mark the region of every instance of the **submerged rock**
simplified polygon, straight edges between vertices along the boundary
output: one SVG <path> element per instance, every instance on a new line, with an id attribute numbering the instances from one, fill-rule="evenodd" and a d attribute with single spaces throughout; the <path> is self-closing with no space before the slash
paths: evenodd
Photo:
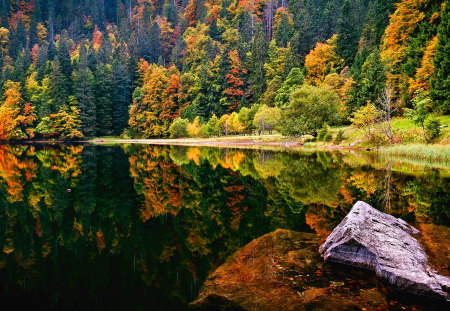
<path id="1" fill-rule="evenodd" d="M 449 302 L 450 278 L 439 274 L 429 266 L 427 256 L 419 243 L 411 234 L 416 234 L 420 232 L 402 220 L 379 211 L 364 202 L 358 201 L 353 207 L 349 213 L 333 231 L 319 249 L 320 253 L 325 260 L 348 264 L 374 270 L 377 275 L 402 290 L 413 293 L 433 296 L 443 298 Z"/>

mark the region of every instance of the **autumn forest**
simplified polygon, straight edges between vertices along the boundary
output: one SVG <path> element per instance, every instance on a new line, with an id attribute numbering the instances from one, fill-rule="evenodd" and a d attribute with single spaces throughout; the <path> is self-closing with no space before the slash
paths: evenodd
<path id="1" fill-rule="evenodd" d="M 432 118 L 450 113 L 450 17 L 448 1 L 436 0 L 317 0 L 66 0 L 0 0 L 0 140 L 10 140 L 59 138 L 71 140 L 99 136 L 117 136 L 137 138 L 200 136 L 205 137 L 277 130 L 284 135 L 293 136 L 316 133 L 325 125 L 360 125 L 374 116 L 395 117 L 407 116 L 428 130 L 430 140 L 439 134 L 439 121 Z M 393 134 L 386 133 L 389 139 L 394 140 Z"/>

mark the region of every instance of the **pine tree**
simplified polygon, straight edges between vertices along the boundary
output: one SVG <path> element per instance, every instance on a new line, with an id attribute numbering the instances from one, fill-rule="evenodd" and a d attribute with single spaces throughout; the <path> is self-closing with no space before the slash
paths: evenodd
<path id="1" fill-rule="evenodd" d="M 128 119 L 128 107 L 131 101 L 131 79 L 129 74 L 128 69 L 122 62 L 118 61 L 114 61 L 112 65 L 112 71 L 113 75 L 112 79 L 113 83 L 113 129 L 114 135 L 120 135 L 123 131 L 127 125 Z"/>
<path id="2" fill-rule="evenodd" d="M 80 111 L 81 129 L 84 136 L 91 137 L 96 135 L 96 119 L 97 111 L 95 99 L 93 91 L 94 85 L 94 75 L 88 67 L 87 61 L 87 57 L 85 49 L 81 49 L 78 67 L 73 74 L 74 88 L 74 92 Z"/>
<path id="3" fill-rule="evenodd" d="M 446 0 L 441 16 L 441 22 L 439 26 L 437 36 L 438 42 L 434 61 L 435 77 L 432 81 L 431 86 L 432 86 L 431 95 L 435 103 L 437 109 L 446 113 L 450 113 L 450 2 Z"/>
<path id="4" fill-rule="evenodd" d="M 112 78 L 111 65 L 107 64 L 98 64 L 95 72 L 94 87 L 94 91 L 96 107 L 96 111 L 97 115 L 96 120 L 97 135 L 104 136 L 112 135 L 113 131 L 113 105 L 112 101 L 113 89 L 113 83 Z"/>
<path id="5" fill-rule="evenodd" d="M 358 107 L 365 106 L 369 102 L 375 103 L 381 95 L 386 85 L 386 69 L 380 57 L 379 51 L 376 50 L 370 54 L 362 67 L 361 74 L 350 96 L 349 105 L 352 109 Z"/>
<path id="6" fill-rule="evenodd" d="M 338 35 L 336 43 L 337 47 L 337 54 L 343 58 L 348 66 L 352 66 L 358 47 L 359 35 L 352 8 L 352 6 L 349 0 L 346 0 L 342 6 L 341 13 L 338 26 Z"/>

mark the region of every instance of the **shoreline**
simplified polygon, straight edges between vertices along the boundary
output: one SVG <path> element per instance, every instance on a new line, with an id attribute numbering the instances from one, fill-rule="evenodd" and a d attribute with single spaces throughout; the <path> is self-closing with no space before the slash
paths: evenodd
<path id="1" fill-rule="evenodd" d="M 136 144 L 159 145 L 161 146 L 168 145 L 188 147 L 205 147 L 228 148 L 255 150 L 290 151 L 323 151 L 327 152 L 338 151 L 353 151 L 372 152 L 380 156 L 401 158 L 408 159 L 417 159 L 434 162 L 439 162 L 450 163 L 450 145 L 402 144 L 395 144 L 387 146 L 351 146 L 350 144 L 340 145 L 317 143 L 304 143 L 304 139 L 285 137 L 277 135 L 265 135 L 261 136 L 238 136 L 206 138 L 148 139 L 121 139 L 109 137 L 102 138 L 102 137 L 85 140 L 66 141 L 62 140 L 47 140 L 1 141 L 0 143 L 39 144 L 62 144 L 66 143 L 108 145 L 123 144 Z"/>

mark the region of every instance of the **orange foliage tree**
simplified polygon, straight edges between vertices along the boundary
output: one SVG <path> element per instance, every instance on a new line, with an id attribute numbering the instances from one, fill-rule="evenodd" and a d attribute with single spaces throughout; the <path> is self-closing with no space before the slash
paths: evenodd
<path id="1" fill-rule="evenodd" d="M 342 68 L 344 60 L 337 55 L 336 50 L 336 40 L 338 36 L 334 35 L 324 43 L 317 43 L 315 47 L 305 58 L 305 66 L 307 70 L 307 73 L 305 81 L 310 84 L 314 85 L 318 85 L 323 82 L 327 74 L 340 71 Z"/>
<path id="2" fill-rule="evenodd" d="M 387 84 L 389 85 L 398 86 L 407 84 L 408 78 L 406 74 L 401 69 L 401 64 L 407 59 L 406 51 L 408 47 L 410 36 L 417 28 L 421 22 L 425 19 L 426 15 L 422 10 L 430 0 L 403 0 L 395 5 L 397 6 L 395 13 L 390 16 L 390 22 L 385 31 L 382 39 L 381 50 L 380 54 L 382 59 L 387 65 L 388 69 L 387 76 Z"/>
<path id="3" fill-rule="evenodd" d="M 434 71 L 434 66 L 433 62 L 435 57 L 438 41 L 437 36 L 434 36 L 429 42 L 425 50 L 423 58 L 422 58 L 420 67 L 416 71 L 414 79 L 410 79 L 410 85 L 409 89 L 411 95 L 420 89 L 425 90 L 430 90 L 430 81 L 433 75 Z"/>
<path id="4" fill-rule="evenodd" d="M 5 140 L 34 138 L 34 129 L 32 125 L 36 119 L 34 108 L 30 103 L 25 103 L 22 98 L 20 83 L 18 82 L 7 81 L 5 84 L 4 101 L 0 103 L 0 139 Z"/>
<path id="5" fill-rule="evenodd" d="M 229 54 L 229 59 L 230 67 L 229 71 L 225 76 L 228 87 L 222 92 L 227 95 L 232 104 L 228 106 L 228 111 L 233 111 L 238 108 L 240 100 L 244 94 L 244 82 L 242 76 L 246 74 L 247 70 L 243 67 L 237 50 L 230 50 L 228 54 Z"/>
<path id="6" fill-rule="evenodd" d="M 130 110 L 130 115 L 129 124 L 132 129 L 138 132 L 144 137 L 163 136 L 167 134 L 170 123 L 179 116 L 178 102 L 179 90 L 181 86 L 179 74 L 178 70 L 174 67 L 167 68 L 154 64 L 149 64 L 146 60 L 141 60 L 139 64 L 139 72 L 141 76 L 142 86 L 136 89 L 133 96 L 133 103 Z"/>

